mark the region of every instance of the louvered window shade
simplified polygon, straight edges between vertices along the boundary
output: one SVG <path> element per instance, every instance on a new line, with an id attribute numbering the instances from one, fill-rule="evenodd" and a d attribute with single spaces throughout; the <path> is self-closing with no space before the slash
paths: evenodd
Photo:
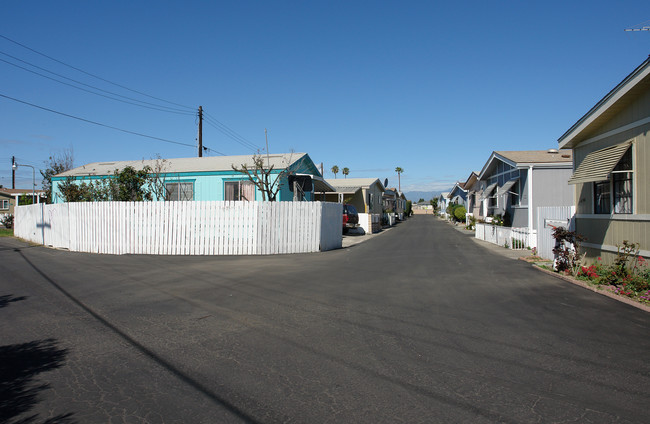
<path id="1" fill-rule="evenodd" d="M 485 199 L 489 197 L 492 193 L 492 191 L 496 188 L 497 184 L 498 183 L 494 183 L 490 185 L 489 185 L 482 194 L 481 199 Z"/>
<path id="2" fill-rule="evenodd" d="M 609 176 L 612 171 L 631 145 L 632 144 L 628 142 L 589 153 L 585 157 L 568 181 L 569 184 L 575 184 L 608 180 Z"/>
<path id="3" fill-rule="evenodd" d="M 500 196 L 504 194 L 507 194 L 518 180 L 518 178 L 516 178 L 506 182 L 504 185 L 497 190 L 497 196 Z"/>

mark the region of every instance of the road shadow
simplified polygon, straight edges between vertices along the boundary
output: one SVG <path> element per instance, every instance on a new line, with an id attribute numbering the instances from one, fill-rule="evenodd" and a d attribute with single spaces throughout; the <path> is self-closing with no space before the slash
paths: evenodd
<path id="1" fill-rule="evenodd" d="M 9 306 L 10 303 L 26 300 L 28 298 L 25 296 L 15 297 L 12 295 L 4 295 L 0 296 L 0 308 L 5 308 L 3 307 Z"/>
<path id="2" fill-rule="evenodd" d="M 37 382 L 36 378 L 38 374 L 61 367 L 67 354 L 67 349 L 58 349 L 56 339 L 45 339 L 19 344 L 0 346 L 0 422 L 6 423 L 11 422 L 15 424 L 56 423 L 71 424 L 75 422 L 72 417 L 72 413 L 62 414 L 42 421 L 37 414 L 30 415 L 29 411 L 37 405 L 39 394 L 49 388 L 49 384 Z"/>

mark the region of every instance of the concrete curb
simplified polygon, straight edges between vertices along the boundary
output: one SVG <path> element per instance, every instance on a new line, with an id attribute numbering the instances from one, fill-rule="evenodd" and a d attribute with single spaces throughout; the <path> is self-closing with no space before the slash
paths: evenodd
<path id="1" fill-rule="evenodd" d="M 600 289 L 590 285 L 580 280 L 575 279 L 571 277 L 563 275 L 557 273 L 540 267 L 533 264 L 531 264 L 535 269 L 565 281 L 589 290 L 599 294 L 640 309 L 646 312 L 650 312 L 650 306 L 645 305 L 628 298 L 614 294 L 605 290 Z"/>

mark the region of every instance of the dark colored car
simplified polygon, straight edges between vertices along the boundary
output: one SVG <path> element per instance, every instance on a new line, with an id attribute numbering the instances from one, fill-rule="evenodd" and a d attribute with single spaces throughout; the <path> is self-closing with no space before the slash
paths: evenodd
<path id="1" fill-rule="evenodd" d="M 357 228 L 359 225 L 359 220 L 358 213 L 355 207 L 348 204 L 344 204 L 343 207 L 343 234 L 346 234 L 350 228 Z"/>

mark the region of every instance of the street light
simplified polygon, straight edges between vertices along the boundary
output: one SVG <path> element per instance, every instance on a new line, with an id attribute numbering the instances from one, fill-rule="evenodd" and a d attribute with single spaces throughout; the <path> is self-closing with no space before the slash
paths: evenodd
<path id="1" fill-rule="evenodd" d="M 24 164 L 19 164 L 14 160 L 12 164 L 12 169 L 15 170 L 20 166 L 26 166 L 32 168 L 33 174 L 32 197 L 32 204 L 36 204 L 35 193 L 35 169 L 33 166 Z"/>

